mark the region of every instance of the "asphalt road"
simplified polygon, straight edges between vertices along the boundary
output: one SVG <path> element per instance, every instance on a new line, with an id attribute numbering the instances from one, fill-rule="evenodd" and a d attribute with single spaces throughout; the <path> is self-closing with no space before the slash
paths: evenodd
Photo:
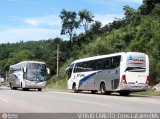
<path id="1" fill-rule="evenodd" d="M 22 89 L 16 90 L 10 90 L 9 88 L 5 87 L 0 87 L 0 113 L 8 112 L 9 113 L 75 113 L 100 112 L 160 112 L 160 97 L 156 97 L 142 96 L 131 95 L 127 97 L 123 96 L 119 96 L 119 94 L 113 94 L 109 96 L 108 95 L 94 94 L 86 93 L 88 92 L 82 93 L 75 93 L 67 92 L 52 90 L 43 90 L 40 92 L 36 91 L 38 90 L 24 91 L 20 90 Z"/>

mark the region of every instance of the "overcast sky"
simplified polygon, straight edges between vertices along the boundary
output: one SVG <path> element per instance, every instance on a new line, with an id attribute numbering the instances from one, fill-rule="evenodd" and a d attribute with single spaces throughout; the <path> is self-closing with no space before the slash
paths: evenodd
<path id="1" fill-rule="evenodd" d="M 6 43 L 8 42 L 13 43 L 21 41 L 30 41 L 35 40 L 33 41 L 59 37 L 67 39 L 69 38 L 60 35 L 61 27 L 61 20 L 59 17 L 60 13 L 62 9 L 66 9 L 68 11 L 74 11 L 78 12 L 78 11 L 86 9 L 90 11 L 95 17 L 94 20 L 102 21 L 103 25 L 107 24 L 112 21 L 116 18 L 123 18 L 123 6 L 128 5 L 133 8 L 136 9 L 142 4 L 142 0 L 0 0 L 0 43 Z"/>

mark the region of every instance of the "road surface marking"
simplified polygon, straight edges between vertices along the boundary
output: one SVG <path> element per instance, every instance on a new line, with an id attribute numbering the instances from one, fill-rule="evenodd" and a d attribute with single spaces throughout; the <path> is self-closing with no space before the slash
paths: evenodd
<path id="1" fill-rule="evenodd" d="M 94 104 L 97 105 L 111 107 L 108 105 L 104 104 L 95 102 L 82 100 L 76 100 L 76 101 L 84 103 Z"/>

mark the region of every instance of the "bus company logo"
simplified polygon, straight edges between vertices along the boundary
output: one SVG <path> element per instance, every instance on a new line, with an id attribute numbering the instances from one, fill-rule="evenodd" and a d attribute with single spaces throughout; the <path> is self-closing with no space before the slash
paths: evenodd
<path id="1" fill-rule="evenodd" d="M 83 74 L 77 74 L 77 77 L 85 77 L 85 75 Z"/>
<path id="2" fill-rule="evenodd" d="M 132 58 L 134 57 L 130 55 L 128 58 L 128 61 L 130 61 L 129 65 L 130 64 L 144 64 L 145 62 L 145 60 L 141 58 Z"/>
<path id="3" fill-rule="evenodd" d="M 1 117 L 3 118 L 1 119 L 7 119 L 8 118 L 8 114 L 6 113 L 2 113 Z"/>
<path id="4" fill-rule="evenodd" d="M 128 58 L 128 60 L 133 60 L 133 57 L 130 55 Z"/>

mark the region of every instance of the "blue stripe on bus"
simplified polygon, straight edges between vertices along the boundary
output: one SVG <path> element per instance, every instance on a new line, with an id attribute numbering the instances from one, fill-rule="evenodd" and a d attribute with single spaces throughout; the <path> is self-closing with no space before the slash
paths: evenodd
<path id="1" fill-rule="evenodd" d="M 93 76 L 97 73 L 102 72 L 100 71 L 96 72 L 95 72 L 81 79 L 79 83 L 79 88 L 82 84 L 83 86 L 83 83 Z"/>

